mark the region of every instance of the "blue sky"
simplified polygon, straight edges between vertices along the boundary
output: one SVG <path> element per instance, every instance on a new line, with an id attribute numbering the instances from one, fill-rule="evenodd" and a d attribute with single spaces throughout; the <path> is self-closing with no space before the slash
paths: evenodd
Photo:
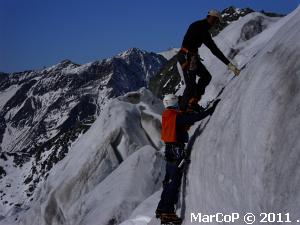
<path id="1" fill-rule="evenodd" d="M 192 22 L 205 17 L 208 10 L 214 8 L 221 10 L 232 5 L 239 7 L 250 7 L 256 10 L 262 10 L 283 13 L 289 13 L 299 5 L 300 0 L 218 0 L 211 0 L 207 1 L 199 0 L 111 0 L 104 1 L 100 0 L 0 0 L 0 71 L 7 72 L 16 72 L 31 69 L 37 69 L 55 64 L 65 59 L 69 59 L 80 64 L 113 56 L 132 47 L 137 47 L 149 51 L 158 52 L 163 51 L 171 47 L 180 47 L 181 42 L 188 25 Z"/>

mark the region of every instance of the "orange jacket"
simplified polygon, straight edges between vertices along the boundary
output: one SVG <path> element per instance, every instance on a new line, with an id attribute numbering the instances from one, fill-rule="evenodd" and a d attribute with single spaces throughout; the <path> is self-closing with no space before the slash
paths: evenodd
<path id="1" fill-rule="evenodd" d="M 182 112 L 177 109 L 172 108 L 168 108 L 163 112 L 162 117 L 162 126 L 161 139 L 166 143 L 187 143 L 189 138 L 187 130 L 188 131 L 190 126 L 192 125 L 197 121 L 199 121 L 205 118 L 206 116 L 211 115 L 212 111 L 211 108 L 200 113 L 188 113 Z"/>
<path id="2" fill-rule="evenodd" d="M 163 112 L 162 117 L 162 126 L 161 139 L 166 143 L 173 142 L 177 142 L 176 128 L 176 119 L 178 114 L 180 114 L 180 112 L 178 110 L 174 109 L 167 109 Z"/>

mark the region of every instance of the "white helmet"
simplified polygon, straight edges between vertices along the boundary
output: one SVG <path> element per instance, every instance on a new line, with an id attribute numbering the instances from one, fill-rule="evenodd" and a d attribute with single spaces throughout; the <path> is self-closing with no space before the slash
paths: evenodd
<path id="1" fill-rule="evenodd" d="M 209 17 L 210 16 L 217 17 L 221 23 L 223 20 L 222 19 L 222 15 L 221 14 L 218 10 L 212 9 L 208 12 Z"/>
<path id="2" fill-rule="evenodd" d="M 178 97 L 176 95 L 172 94 L 169 94 L 165 95 L 165 96 L 163 100 L 163 103 L 165 107 L 165 108 L 170 107 L 177 107 L 178 105 Z"/>

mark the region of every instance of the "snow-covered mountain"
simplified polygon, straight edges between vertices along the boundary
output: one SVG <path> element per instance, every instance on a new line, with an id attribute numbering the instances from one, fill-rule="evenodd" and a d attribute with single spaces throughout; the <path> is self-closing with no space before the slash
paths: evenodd
<path id="1" fill-rule="evenodd" d="M 110 59 L 79 65 L 67 60 L 51 67 L 38 71 L 29 71 L 18 73 L 0 75 L 0 181 L 1 189 L 0 214 L 4 214 L 14 206 L 18 207 L 29 201 L 37 186 L 44 181 L 52 167 L 66 156 L 73 142 L 90 128 L 95 120 L 101 113 L 107 102 L 111 99 L 146 86 L 150 78 L 156 74 L 166 61 L 162 56 L 133 48 Z"/>
<path id="2" fill-rule="evenodd" d="M 291 224 L 297 224 L 300 200 L 299 185 L 299 166 L 300 106 L 300 63 L 299 59 L 300 47 L 300 6 L 295 11 L 283 18 L 269 17 L 259 13 L 251 13 L 231 23 L 215 37 L 216 43 L 237 65 L 243 69 L 239 77 L 234 78 L 223 63 L 218 61 L 204 45 L 199 51 L 206 67 L 214 76 L 201 101 L 203 105 L 218 96 L 221 100 L 212 116 L 194 125 L 190 131 L 191 138 L 188 148 L 191 152 L 191 162 L 184 178 L 177 213 L 185 218 L 183 224 L 191 224 L 191 213 L 219 214 L 240 213 L 241 218 L 234 224 L 246 224 L 242 221 L 244 212 L 252 212 L 259 218 L 259 213 L 290 213 Z M 31 202 L 13 207 L 0 222 L 1 225 L 44 225 L 48 224 L 63 225 L 69 224 L 76 225 L 111 225 L 115 224 L 130 225 L 146 225 L 153 216 L 160 196 L 161 181 L 164 175 L 163 146 L 160 140 L 160 126 L 162 103 L 148 90 L 144 88 L 110 100 L 105 105 L 93 124 L 85 133 L 76 138 L 64 159 L 58 162 L 48 173 L 48 178 L 35 191 Z M 182 90 L 179 80 L 175 87 L 179 94 Z M 220 224 L 213 220 L 210 224 Z M 260 224 L 259 219 L 253 224 Z"/>

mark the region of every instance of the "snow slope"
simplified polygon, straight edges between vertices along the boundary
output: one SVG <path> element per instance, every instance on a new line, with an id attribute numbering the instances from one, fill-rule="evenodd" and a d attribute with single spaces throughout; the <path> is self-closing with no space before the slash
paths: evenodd
<path id="1" fill-rule="evenodd" d="M 227 213 L 238 212 L 242 213 L 249 212 L 258 214 L 264 212 L 285 213 L 289 212 L 294 220 L 291 224 L 296 224 L 295 219 L 300 216 L 299 211 L 300 196 L 299 185 L 300 168 L 298 161 L 300 154 L 299 150 L 300 144 L 300 119 L 299 115 L 300 105 L 300 58 L 300 6 L 295 11 L 275 24 L 259 36 L 254 44 L 245 47 L 244 52 L 248 49 L 252 50 L 253 46 L 261 46 L 256 56 L 248 62 L 247 66 L 242 72 L 239 78 L 230 82 L 221 96 L 222 100 L 204 131 L 195 141 L 192 153 L 192 161 L 188 176 L 188 184 L 186 197 L 187 207 L 185 214 L 186 218 L 190 218 L 190 212 L 199 212 L 211 214 L 217 212 Z M 191 224 L 187 219 L 184 224 Z M 253 224 L 261 224 L 257 222 Z"/>

